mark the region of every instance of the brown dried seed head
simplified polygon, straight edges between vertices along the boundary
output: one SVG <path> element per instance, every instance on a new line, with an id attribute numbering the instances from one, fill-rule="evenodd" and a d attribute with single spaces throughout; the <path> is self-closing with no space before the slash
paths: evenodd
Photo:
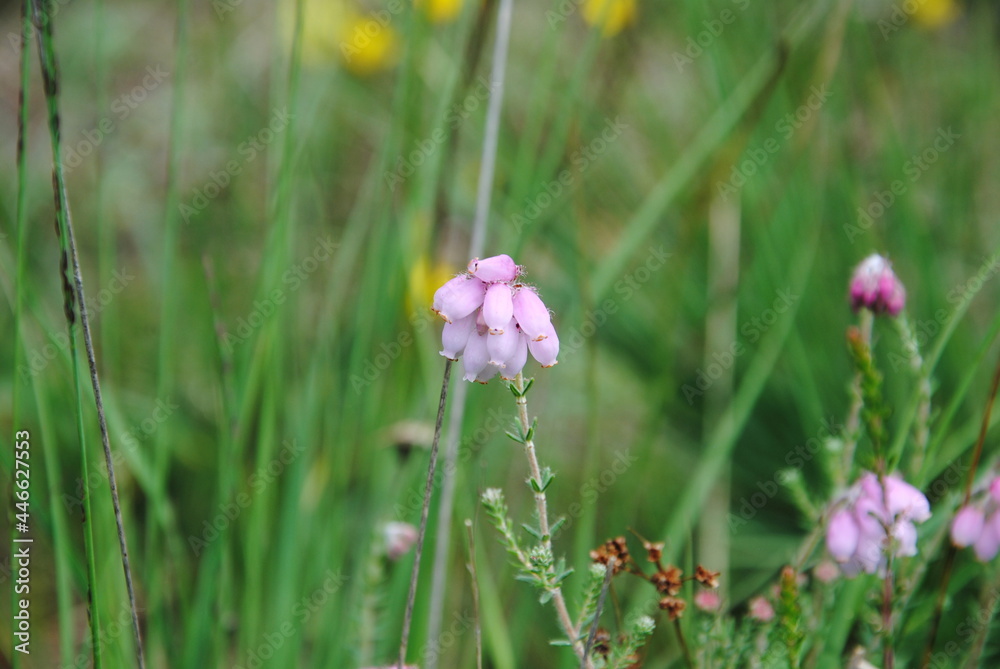
<path id="1" fill-rule="evenodd" d="M 694 578 L 705 587 L 713 588 L 717 588 L 719 584 L 718 579 L 720 572 L 713 572 L 698 564 Z"/>
<path id="2" fill-rule="evenodd" d="M 671 564 L 650 576 L 650 580 L 661 594 L 673 596 L 679 593 L 682 583 L 682 570 L 672 565 Z"/>
<path id="3" fill-rule="evenodd" d="M 668 618 L 672 621 L 676 620 L 681 617 L 686 607 L 686 602 L 683 600 L 672 596 L 662 597 L 659 603 L 659 608 L 667 612 Z"/>
<path id="4" fill-rule="evenodd" d="M 644 548 L 647 552 L 648 561 L 655 563 L 659 562 L 662 558 L 662 554 L 665 544 L 664 542 L 654 542 L 644 541 Z"/>

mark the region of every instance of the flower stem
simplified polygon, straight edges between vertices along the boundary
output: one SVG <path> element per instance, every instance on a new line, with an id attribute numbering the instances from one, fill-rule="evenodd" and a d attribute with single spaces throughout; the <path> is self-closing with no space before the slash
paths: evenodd
<path id="1" fill-rule="evenodd" d="M 519 372 L 513 381 L 518 393 L 516 400 L 519 421 L 524 439 L 525 454 L 528 461 L 530 473 L 534 483 L 533 488 L 542 543 L 545 549 L 551 554 L 552 548 L 550 529 L 548 521 L 547 502 L 541 471 L 536 455 L 534 442 L 529 433 L 531 425 L 528 415 L 523 374 Z M 586 662 L 583 648 L 579 641 L 579 631 L 572 622 L 560 586 L 556 584 L 551 591 L 559 622 L 578 657 Z"/>
<path id="2" fill-rule="evenodd" d="M 851 388 L 852 401 L 845 427 L 844 437 L 843 462 L 839 477 L 839 484 L 845 485 L 850 476 L 857 444 L 860 438 L 861 422 L 861 412 L 864 405 L 864 400 L 862 387 L 863 375 L 861 371 L 857 370 Z M 862 343 L 870 350 L 873 324 L 873 315 L 867 310 L 862 310 L 859 315 L 859 327 Z"/>
<path id="3" fill-rule="evenodd" d="M 415 557 L 411 575 L 410 584 L 401 637 L 398 666 L 402 669 L 405 665 L 405 657 L 408 643 L 419 573 L 419 569 L 426 532 L 430 501 L 432 495 L 439 441 L 446 402 L 452 364 L 452 360 L 446 360 L 433 440 L 430 455 L 418 538 L 415 550 Z"/>

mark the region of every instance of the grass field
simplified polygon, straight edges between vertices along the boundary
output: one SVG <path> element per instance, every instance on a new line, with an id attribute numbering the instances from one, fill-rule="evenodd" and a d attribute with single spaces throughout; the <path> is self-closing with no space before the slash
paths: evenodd
<path id="1" fill-rule="evenodd" d="M 225 0 L 133 3 L 62 0 L 39 8 L 38 28 L 23 24 L 18 3 L 1 4 L 0 189 L 0 404 L 5 540 L 0 553 L 0 667 L 139 667 L 106 458 L 113 463 L 146 667 L 388 667 L 397 661 L 444 366 L 433 293 L 475 256 L 512 255 L 552 312 L 562 349 L 554 368 L 527 362 L 527 410 L 538 460 L 556 475 L 545 490 L 552 553 L 521 524 L 539 526 L 518 406 L 506 383 L 466 384 L 460 361 L 452 374 L 406 657 L 421 668 L 477 667 L 477 629 L 484 668 L 580 667 L 556 612 L 563 597 L 584 648 L 595 612 L 601 631 L 586 663 L 596 667 L 849 666 L 995 666 L 1000 657 L 998 565 L 951 546 L 948 528 L 962 502 L 991 505 L 985 488 L 998 473 L 997 412 L 989 413 L 1000 326 L 1000 134 L 997 5 L 939 0 L 690 1 L 572 0 L 536 3 L 497 1 Z M 864 470 L 897 473 L 927 496 L 933 516 L 917 526 L 917 555 L 892 559 L 887 574 L 840 575 L 823 540 L 829 520 Z M 676 621 L 656 604 L 663 595 L 630 574 L 615 575 L 603 598 L 604 569 L 591 570 L 591 550 L 625 536 L 635 571 L 654 572 L 642 542 L 664 542 L 662 564 L 721 571 L 718 591 L 685 580 L 675 595 L 688 606 Z M 855 266 L 876 251 L 888 257 L 908 296 L 900 316 L 852 312 L 847 292 Z M 530 572 L 504 545 L 480 497 L 501 488 Z M 73 257 L 78 259 L 109 439 L 105 453 L 88 363 Z M 657 627 L 632 657 L 643 612 Z M 556 595 L 549 557 L 572 569 Z M 385 525 L 409 523 L 388 547 Z M 863 341 L 851 354 L 849 328 Z"/>

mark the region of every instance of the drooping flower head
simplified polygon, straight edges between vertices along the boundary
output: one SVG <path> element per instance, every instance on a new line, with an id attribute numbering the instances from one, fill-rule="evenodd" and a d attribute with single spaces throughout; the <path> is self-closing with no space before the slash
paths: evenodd
<path id="1" fill-rule="evenodd" d="M 529 352 L 544 368 L 557 364 L 559 340 L 551 321 L 549 311 L 539 297 L 534 287 L 518 282 L 522 269 L 506 254 L 471 260 L 467 270 L 445 283 L 435 294 L 432 308 L 446 323 L 443 329 L 441 355 L 453 360 L 462 357 L 466 380 L 485 383 L 499 372 L 504 379 L 513 379 L 524 367 Z"/>
<path id="2" fill-rule="evenodd" d="M 897 557 L 917 555 L 917 533 L 914 523 L 922 523 L 932 516 L 928 500 L 921 492 L 895 475 L 885 477 L 885 496 L 882 484 L 874 473 L 866 472 L 848 493 L 846 504 L 832 514 L 828 524 L 826 536 L 827 549 L 847 576 L 853 576 L 862 571 L 872 574 L 885 572 L 888 552 Z"/>
<path id="3" fill-rule="evenodd" d="M 985 562 L 992 560 L 1000 550 L 1000 477 L 995 477 L 991 482 L 987 493 L 978 495 L 956 513 L 951 525 L 951 539 L 956 546 L 962 548 L 972 546 L 978 560 Z"/>
<path id="4" fill-rule="evenodd" d="M 850 286 L 850 295 L 852 307 L 855 311 L 866 308 L 877 314 L 885 312 L 895 317 L 905 306 L 906 292 L 902 283 L 894 273 L 888 260 L 878 254 L 872 254 L 863 260 L 856 268 L 853 274 Z"/>

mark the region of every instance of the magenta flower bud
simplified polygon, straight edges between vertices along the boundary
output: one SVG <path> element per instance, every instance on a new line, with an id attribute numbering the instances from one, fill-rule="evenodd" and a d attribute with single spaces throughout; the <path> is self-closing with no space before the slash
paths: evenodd
<path id="1" fill-rule="evenodd" d="M 492 334 L 487 337 L 487 345 L 490 358 L 488 362 L 499 367 L 504 367 L 506 363 L 514 354 L 518 346 L 518 342 L 522 335 L 517 329 L 516 322 L 512 317 L 500 334 Z"/>
<path id="2" fill-rule="evenodd" d="M 995 513 L 986 520 L 979 536 L 973 545 L 973 549 L 979 561 L 986 562 L 991 561 L 997 554 L 1000 549 L 1000 530 L 997 526 L 1000 521 L 1000 515 Z"/>
<path id="3" fill-rule="evenodd" d="M 479 375 L 489 366 L 489 357 L 487 345 L 487 335 L 474 330 L 468 340 L 462 357 L 465 373 L 463 378 L 468 381 L 475 381 Z"/>
<path id="4" fill-rule="evenodd" d="M 559 351 L 559 340 L 554 328 L 550 325 L 548 329 L 542 333 L 541 339 L 528 341 L 528 348 L 532 355 L 539 363 L 543 367 L 550 367 L 556 365 Z"/>
<path id="5" fill-rule="evenodd" d="M 490 334 L 495 335 L 502 334 L 505 328 L 513 317 L 513 310 L 511 289 L 506 283 L 494 283 L 489 285 L 485 295 L 485 300 L 483 304 L 483 317 L 486 324 L 489 328 Z"/>
<path id="6" fill-rule="evenodd" d="M 432 310 L 439 315 L 447 322 L 451 323 L 476 311 L 483 303 L 487 286 L 477 278 L 464 274 L 451 279 L 435 292 L 433 301 Z"/>
<path id="7" fill-rule="evenodd" d="M 828 550 L 833 558 L 839 562 L 846 562 L 856 551 L 860 536 L 860 531 L 851 513 L 845 510 L 840 510 L 832 516 L 827 528 L 826 541 Z"/>
<path id="8" fill-rule="evenodd" d="M 894 273 L 888 260 L 877 254 L 872 254 L 861 262 L 854 271 L 850 286 L 850 296 L 853 309 L 867 308 L 876 314 L 886 312 L 895 317 L 905 306 L 906 291 L 902 283 Z"/>
<path id="9" fill-rule="evenodd" d="M 509 282 L 514 281 L 518 274 L 520 269 L 508 255 L 503 254 L 479 260 L 478 258 L 472 260 L 468 265 L 468 272 L 485 282 Z"/>
<path id="10" fill-rule="evenodd" d="M 452 360 L 457 360 L 464 350 L 467 342 L 476 328 L 477 316 L 474 312 L 464 317 L 444 325 L 442 335 L 442 346 L 441 355 Z"/>
<path id="11" fill-rule="evenodd" d="M 519 331 L 515 350 L 511 357 L 507 360 L 505 368 L 501 372 L 501 378 L 505 380 L 513 380 L 522 370 L 527 361 L 528 353 L 528 340 L 525 334 Z"/>
<path id="12" fill-rule="evenodd" d="M 985 521 L 984 511 L 972 506 L 965 506 L 960 509 L 954 518 L 951 527 L 951 539 L 955 546 L 963 548 L 975 544 L 983 532 Z"/>
<path id="13" fill-rule="evenodd" d="M 537 340 L 544 335 L 551 327 L 550 313 L 533 288 L 526 286 L 520 286 L 513 297 L 514 316 L 523 331 L 531 340 Z"/>

